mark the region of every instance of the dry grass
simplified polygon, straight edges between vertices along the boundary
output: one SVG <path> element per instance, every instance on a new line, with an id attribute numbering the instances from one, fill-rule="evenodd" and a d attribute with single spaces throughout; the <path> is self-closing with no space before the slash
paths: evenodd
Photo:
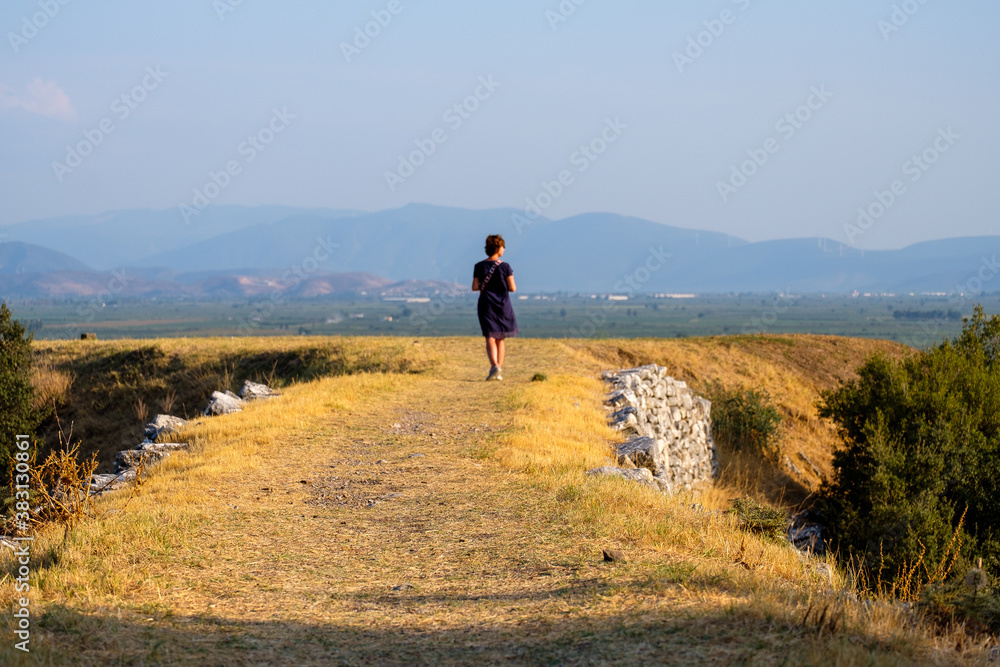
<path id="1" fill-rule="evenodd" d="M 66 403 L 74 378 L 72 373 L 56 368 L 51 360 L 43 356 L 36 359 L 32 367 L 31 382 L 34 389 L 32 407 L 37 413 L 53 407 Z"/>
<path id="2" fill-rule="evenodd" d="M 496 459 L 510 468 L 546 475 L 560 475 L 607 464 L 611 453 L 611 441 L 604 410 L 600 407 L 605 391 L 604 384 L 595 378 L 564 375 L 554 375 L 544 382 L 533 382 L 511 394 L 505 407 L 513 416 L 513 429 L 496 452 Z"/>
<path id="3" fill-rule="evenodd" d="M 408 373 L 424 371 L 435 363 L 434 352 L 401 339 L 296 337 L 292 338 L 169 339 L 148 341 L 44 341 L 35 343 L 37 400 L 50 408 L 50 417 L 41 430 L 44 451 L 58 446 L 57 418 L 64 424 L 71 425 L 77 437 L 98 454 L 102 472 L 110 472 L 116 452 L 133 447 L 142 440 L 142 425 L 160 410 L 186 419 L 199 417 L 213 391 L 238 391 L 246 379 L 281 387 L 322 377 L 364 372 Z"/>
<path id="4" fill-rule="evenodd" d="M 615 437 L 600 416 L 604 387 L 599 381 L 573 376 L 557 376 L 552 383 L 527 385 L 509 399 L 517 409 L 512 431 L 502 439 L 496 457 L 505 464 L 540 476 L 561 496 L 574 503 L 573 521 L 590 526 L 614 544 L 667 563 L 659 567 L 673 575 L 699 572 L 717 592 L 711 605 L 731 605 L 747 614 L 792 621 L 801 613 L 800 626 L 817 631 L 804 652 L 813 664 L 867 664 L 872 654 L 843 645 L 845 639 L 871 648 L 869 641 L 888 650 L 875 652 L 883 665 L 918 660 L 947 663 L 959 658 L 950 648 L 956 645 L 970 657 L 982 654 L 984 646 L 958 632 L 940 638 L 934 628 L 923 627 L 900 608 L 884 602 L 870 607 L 845 599 L 845 587 L 853 583 L 853 576 L 838 573 L 832 559 L 804 559 L 790 547 L 740 531 L 733 516 L 719 512 L 734 498 L 747 495 L 782 499 L 793 481 L 767 461 L 751 454 L 723 452 L 721 479 L 694 492 L 669 497 L 618 479 L 585 479 L 581 473 L 588 468 L 612 463 L 609 444 Z M 802 373 L 794 384 L 786 381 L 779 400 L 787 413 L 789 397 L 796 397 L 813 415 L 818 389 L 827 388 Z M 737 378 L 720 370 L 717 380 L 741 383 L 746 376 L 770 391 L 776 385 L 766 377 L 776 370 L 742 360 Z M 665 363 L 653 353 L 643 357 L 625 345 L 618 346 L 618 354 L 629 353 L 628 364 Z M 866 345 L 848 355 L 855 367 L 873 346 Z M 879 599 L 896 600 L 895 591 L 873 591 Z M 825 564 L 834 575 L 833 586 L 819 570 Z M 812 396 L 807 405 L 802 397 Z M 839 346 L 841 341 L 825 340 Z"/>
<path id="5" fill-rule="evenodd" d="M 76 525 L 82 522 L 96 522 L 125 511 L 145 479 L 146 462 L 141 460 L 135 470 L 137 483 L 99 500 L 90 491 L 103 491 L 100 486 L 95 487 L 92 477 L 97 467 L 96 455 L 86 459 L 80 455 L 80 444 L 66 441 L 60 449 L 50 452 L 43 461 L 32 455 L 29 464 L 31 514 L 7 515 L 0 524 L 1 533 L 7 536 L 40 533 L 53 535 L 62 528 L 64 539 L 68 537 Z"/>
<path id="6" fill-rule="evenodd" d="M 243 413 L 195 421 L 179 438 L 193 444 L 190 453 L 173 455 L 155 468 L 124 514 L 79 523 L 66 539 L 55 531 L 40 534 L 32 567 L 33 663 L 218 664 L 426 664 L 548 663 L 879 664 L 948 663 L 976 654 L 950 636 L 936 641 L 895 607 L 846 604 L 794 551 L 741 532 L 731 517 L 691 507 L 714 493 L 666 497 L 624 482 L 587 478 L 582 471 L 604 462 L 611 435 L 604 422 L 597 371 L 632 360 L 671 360 L 734 380 L 772 375 L 751 347 L 736 349 L 722 341 L 617 343 L 522 341 L 511 343 L 505 382 L 485 384 L 479 340 L 438 339 L 401 351 L 399 341 L 370 341 L 374 354 L 405 353 L 429 370 L 419 374 L 361 373 L 291 384 L 278 399 L 253 404 Z M 622 549 L 627 562 L 606 565 L 600 555 L 603 548 Z M 211 354 L 212 343 L 178 341 L 194 354 Z M 10 607 L 13 593 L 9 578 L 0 585 L 0 604 Z M 0 662 L 21 664 L 9 644 L 0 645 Z M 722 372 L 727 357 L 744 361 Z M 529 382 L 535 372 L 549 376 L 546 382 Z M 271 339 L 251 345 L 293 345 Z M 767 386 L 786 410 L 784 395 Z M 793 384 L 788 395 L 807 391 Z"/>
<path id="7" fill-rule="evenodd" d="M 797 476 L 782 465 L 775 465 L 759 458 L 726 451 L 720 451 L 721 483 L 726 489 L 725 495 L 746 495 L 791 508 L 806 504 L 832 469 L 832 453 L 839 443 L 834 425 L 819 418 L 816 408 L 820 390 L 836 388 L 840 381 L 853 376 L 854 370 L 874 351 L 898 358 L 909 353 L 909 349 L 892 342 L 822 336 L 783 335 L 779 336 L 747 336 L 673 340 L 606 341 L 581 344 L 582 349 L 611 367 L 655 363 L 665 366 L 673 377 L 687 382 L 697 392 L 706 394 L 717 384 L 727 389 L 745 387 L 766 389 L 783 415 L 778 463 L 788 456 L 804 474 Z M 799 452 L 804 454 L 821 470 L 819 477 L 799 457 Z"/>

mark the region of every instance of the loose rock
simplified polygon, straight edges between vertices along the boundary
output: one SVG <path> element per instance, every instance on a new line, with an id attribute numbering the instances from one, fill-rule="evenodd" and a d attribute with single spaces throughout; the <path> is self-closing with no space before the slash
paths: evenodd
<path id="1" fill-rule="evenodd" d="M 610 466 L 606 466 L 587 471 L 586 474 L 593 476 L 614 476 L 637 482 L 659 491 L 667 493 L 671 491 L 669 485 L 665 480 L 654 477 L 650 471 L 646 468 L 635 468 L 629 469 Z"/>
<path id="2" fill-rule="evenodd" d="M 178 417 L 169 415 L 157 414 L 153 421 L 147 424 L 144 429 L 144 436 L 147 441 L 155 442 L 162 437 L 178 434 L 187 423 L 187 421 Z"/>
<path id="3" fill-rule="evenodd" d="M 808 509 L 791 517 L 787 533 L 787 539 L 798 550 L 804 552 L 810 552 L 820 555 L 825 553 L 825 543 L 822 536 L 822 528 L 820 524 L 809 521 L 810 513 Z"/>
<path id="4" fill-rule="evenodd" d="M 603 550 L 603 557 L 605 562 L 625 562 L 624 554 L 618 550 L 609 550 L 605 549 L 607 550 Z"/>
<path id="5" fill-rule="evenodd" d="M 823 479 L 823 476 L 820 470 L 811 460 L 805 453 L 798 451 L 798 457 L 810 467 L 812 471 L 818 478 Z"/>
<path id="6" fill-rule="evenodd" d="M 190 446 L 186 443 L 156 443 L 145 441 L 134 449 L 119 452 L 116 456 L 115 463 L 115 474 L 138 467 L 140 461 L 144 461 L 148 465 L 159 461 L 168 456 L 172 452 L 186 449 Z"/>
<path id="7" fill-rule="evenodd" d="M 137 474 L 135 468 L 114 474 L 96 474 L 92 477 L 89 491 L 90 495 L 98 495 L 119 489 L 130 483 L 135 481 Z"/>
<path id="8" fill-rule="evenodd" d="M 241 411 L 246 404 L 240 397 L 227 390 L 225 393 L 216 391 L 212 393 L 209 405 L 205 409 L 203 414 L 207 416 L 212 416 L 228 414 Z"/>
<path id="9" fill-rule="evenodd" d="M 625 464 L 624 467 L 644 467 L 656 474 L 666 469 L 666 459 L 665 442 L 656 440 L 650 437 L 641 436 L 617 445 L 616 452 L 620 464 Z"/>
<path id="10" fill-rule="evenodd" d="M 242 388 L 239 393 L 239 398 L 246 401 L 276 397 L 281 394 L 272 391 L 267 385 L 256 383 L 246 380 Z"/>
<path id="11" fill-rule="evenodd" d="M 792 462 L 790 458 L 786 455 L 784 458 L 784 464 L 787 469 L 795 475 L 800 478 L 804 478 L 804 473 Z"/>

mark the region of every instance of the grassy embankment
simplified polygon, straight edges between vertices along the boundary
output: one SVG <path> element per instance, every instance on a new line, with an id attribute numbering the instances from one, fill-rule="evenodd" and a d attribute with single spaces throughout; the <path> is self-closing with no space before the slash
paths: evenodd
<path id="1" fill-rule="evenodd" d="M 79 524 L 68 534 L 44 530 L 37 539 L 32 581 L 34 659 L 55 663 L 114 661 L 133 664 L 199 661 L 214 664 L 347 663 L 615 663 L 901 664 L 959 661 L 955 637 L 936 638 L 889 606 L 849 604 L 821 575 L 792 549 L 742 533 L 728 516 L 691 509 L 692 502 L 722 510 L 731 497 L 748 494 L 788 508 L 806 502 L 818 479 L 792 479 L 779 467 L 723 453 L 723 475 L 717 484 L 694 494 L 666 497 L 628 483 L 586 478 L 585 469 L 606 463 L 612 434 L 605 424 L 599 370 L 656 361 L 700 391 L 711 384 L 764 386 L 786 414 L 783 451 L 793 459 L 800 450 L 827 471 L 835 436 L 815 415 L 817 392 L 844 377 L 874 348 L 903 354 L 889 343 L 813 337 L 759 337 L 673 341 L 515 341 L 502 383 L 483 384 L 480 342 L 469 339 L 382 340 L 366 339 L 199 340 L 39 345 L 51 373 L 65 373 L 64 410 L 74 409 L 86 444 L 85 405 L 75 403 L 99 376 L 106 391 L 132 391 L 141 382 L 121 369 L 118 386 L 106 374 L 82 375 L 80 370 L 116 354 L 174 359 L 174 373 L 231 369 L 204 382 L 190 400 L 200 407 L 207 391 L 270 375 L 284 395 L 230 416 L 196 420 L 182 435 L 193 447 L 155 467 L 126 511 Z M 278 351 L 293 367 L 296 356 L 342 360 L 313 375 L 272 364 L 238 365 Z M 624 550 L 626 563 L 604 564 L 602 548 Z M 121 428 L 95 414 L 93 426 L 126 438 Z M 9 608 L 14 593 L 9 578 L 0 587 L 0 603 Z M 10 642 L 0 645 L 0 661 L 18 661 Z M 536 371 L 548 375 L 547 382 L 528 382 Z"/>

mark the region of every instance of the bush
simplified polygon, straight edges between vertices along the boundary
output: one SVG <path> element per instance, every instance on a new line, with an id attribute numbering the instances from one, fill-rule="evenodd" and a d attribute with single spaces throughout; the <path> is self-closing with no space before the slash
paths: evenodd
<path id="1" fill-rule="evenodd" d="M 1000 633 L 1000 597 L 996 588 L 991 586 L 988 577 L 980 567 L 973 567 L 962 577 L 955 577 L 952 581 L 929 586 L 922 591 L 916 603 L 916 608 L 927 618 L 943 626 L 963 625 L 968 633 L 976 635 L 995 634 Z"/>
<path id="2" fill-rule="evenodd" d="M 858 378 L 822 395 L 820 414 L 835 421 L 844 445 L 834 454 L 834 476 L 822 489 L 821 508 L 833 546 L 882 581 L 893 581 L 919 561 L 936 562 L 944 558 L 957 532 L 966 554 L 977 552 L 986 560 L 986 568 L 995 572 L 1000 562 L 1000 381 L 1000 317 L 987 318 L 978 306 L 973 317 L 964 321 L 960 337 L 900 361 L 874 355 L 858 369 Z"/>
<path id="3" fill-rule="evenodd" d="M 778 431 L 782 418 L 776 407 L 771 402 L 770 396 L 766 391 L 743 388 L 738 390 L 716 390 L 713 394 L 711 417 L 713 435 L 717 441 L 735 451 L 748 450 L 770 458 L 775 457 L 777 453 Z"/>
<path id="4" fill-rule="evenodd" d="M 789 521 L 787 514 L 783 511 L 760 503 L 748 497 L 730 499 L 731 508 L 728 512 L 736 517 L 740 528 L 774 541 L 779 541 L 785 537 L 788 531 Z"/>
<path id="5" fill-rule="evenodd" d="M 32 337 L 17 320 L 13 320 L 11 312 L 3 302 L 0 306 L 0 480 L 9 481 L 11 472 L 11 460 L 17 435 L 32 435 L 38 424 L 36 416 L 32 409 L 33 391 L 31 380 L 31 366 L 32 362 L 31 343 Z M 0 486 L 0 495 L 7 492 L 6 483 Z"/>

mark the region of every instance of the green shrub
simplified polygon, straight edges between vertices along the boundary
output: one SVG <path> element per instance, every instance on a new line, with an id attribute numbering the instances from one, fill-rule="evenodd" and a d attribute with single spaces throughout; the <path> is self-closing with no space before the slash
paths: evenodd
<path id="1" fill-rule="evenodd" d="M 32 409 L 33 389 L 31 382 L 31 366 L 32 362 L 31 343 L 32 337 L 18 321 L 12 319 L 12 314 L 4 302 L 0 306 L 0 481 L 0 496 L 6 495 L 9 490 L 7 485 L 11 472 L 11 457 L 15 448 L 16 435 L 33 435 L 38 421 Z"/>
<path id="2" fill-rule="evenodd" d="M 893 581 L 915 563 L 941 561 L 958 530 L 964 554 L 983 556 L 988 570 L 996 571 L 1000 561 L 1000 347 L 1000 318 L 985 316 L 978 306 L 973 317 L 964 321 L 960 337 L 897 362 L 882 356 L 872 356 L 858 370 L 859 377 L 821 395 L 820 414 L 835 421 L 844 445 L 834 454 L 834 476 L 822 488 L 821 509 L 834 548 L 882 581 Z"/>
<path id="3" fill-rule="evenodd" d="M 788 515 L 783 511 L 760 503 L 750 498 L 735 498 L 730 501 L 731 505 L 729 513 L 735 516 L 741 529 L 760 535 L 775 541 L 781 540 L 787 534 L 789 523 Z"/>
<path id="4" fill-rule="evenodd" d="M 713 434 L 717 441 L 735 451 L 748 450 L 769 457 L 775 457 L 777 452 L 778 431 L 782 418 L 766 391 L 744 388 L 736 390 L 716 390 L 712 397 L 711 419 Z"/>
<path id="5" fill-rule="evenodd" d="M 535 373 L 530 380 L 533 382 L 543 382 L 548 380 L 547 376 L 542 373 Z"/>
<path id="6" fill-rule="evenodd" d="M 1000 634 L 1000 597 L 997 590 L 990 586 L 983 574 L 983 587 L 970 586 L 968 573 L 964 581 L 957 577 L 949 582 L 926 587 L 921 593 L 916 606 L 923 616 L 932 620 L 943 626 L 952 626 L 962 623 L 972 634 Z M 977 570 L 970 570 L 970 575 Z"/>

